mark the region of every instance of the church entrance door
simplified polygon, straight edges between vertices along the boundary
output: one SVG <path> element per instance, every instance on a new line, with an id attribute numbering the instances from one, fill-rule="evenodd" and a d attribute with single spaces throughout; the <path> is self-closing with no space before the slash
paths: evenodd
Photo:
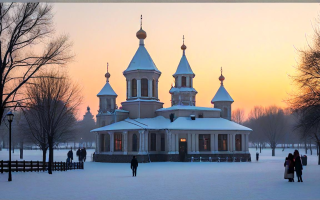
<path id="1" fill-rule="evenodd" d="M 187 142 L 185 138 L 181 138 L 179 142 L 179 157 L 181 162 L 182 162 L 186 161 L 187 151 Z"/>

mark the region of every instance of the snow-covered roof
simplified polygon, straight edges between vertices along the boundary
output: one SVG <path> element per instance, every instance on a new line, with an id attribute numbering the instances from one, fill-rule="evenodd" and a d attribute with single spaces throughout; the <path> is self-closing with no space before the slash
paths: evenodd
<path id="1" fill-rule="evenodd" d="M 211 102 L 214 103 L 214 102 L 223 101 L 227 101 L 234 102 L 234 101 L 227 91 L 226 90 L 222 84 L 220 87 L 213 98 Z"/>
<path id="2" fill-rule="evenodd" d="M 175 121 L 171 123 L 169 119 L 165 118 L 162 116 L 158 116 L 154 118 L 132 119 L 126 119 L 123 121 L 118 122 L 105 126 L 90 131 L 93 132 L 108 131 L 131 130 L 141 130 L 145 129 L 152 130 L 162 130 L 166 129 L 171 130 L 218 130 L 225 131 L 229 130 L 236 131 L 252 131 L 252 129 L 246 127 L 236 123 L 223 118 L 197 118 L 193 120 L 189 117 L 178 117 Z"/>
<path id="3" fill-rule="evenodd" d="M 194 75 L 194 74 L 185 55 L 182 55 L 182 56 L 177 69 L 174 75 L 172 76 L 181 75 Z"/>
<path id="4" fill-rule="evenodd" d="M 108 131 L 127 130 L 132 130 L 151 129 L 156 130 L 163 129 L 169 125 L 170 124 L 170 120 L 165 118 L 162 116 L 157 116 L 159 117 L 151 118 L 146 118 L 130 119 L 126 119 L 122 121 L 118 122 L 102 127 L 92 130 L 91 131 L 91 132 Z"/>
<path id="5" fill-rule="evenodd" d="M 109 82 L 106 82 L 106 83 L 99 93 L 98 92 L 97 96 L 103 96 L 108 95 L 113 96 L 117 96 L 117 95 L 112 88 Z"/>
<path id="6" fill-rule="evenodd" d="M 220 109 L 216 108 L 200 107 L 196 106 L 182 105 L 176 105 L 166 108 L 162 108 L 155 111 L 163 111 L 178 110 L 198 110 L 205 111 L 203 110 L 212 111 L 221 111 Z"/>
<path id="7" fill-rule="evenodd" d="M 154 71 L 160 72 L 157 68 L 151 57 L 148 52 L 144 46 L 145 45 L 140 45 L 134 56 L 131 61 L 128 67 L 123 73 L 136 70 L 156 70 Z"/>
<path id="8" fill-rule="evenodd" d="M 196 92 L 197 94 L 197 92 L 194 88 L 184 87 L 179 88 L 175 87 L 172 87 L 169 92 L 171 93 L 180 92 Z"/>
<path id="9" fill-rule="evenodd" d="M 178 117 L 174 122 L 169 125 L 168 129 L 173 130 L 223 130 L 227 130 L 238 131 L 236 130 L 245 131 L 251 131 L 253 130 L 249 128 L 223 118 L 195 118 L 197 119 L 193 120 L 192 121 L 190 117 Z"/>

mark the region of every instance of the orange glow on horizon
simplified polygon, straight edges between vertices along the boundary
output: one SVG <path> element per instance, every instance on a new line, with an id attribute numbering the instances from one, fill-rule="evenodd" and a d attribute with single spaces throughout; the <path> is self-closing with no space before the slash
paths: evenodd
<path id="1" fill-rule="evenodd" d="M 284 102 L 292 88 L 288 74 L 293 74 L 299 57 L 296 49 L 306 48 L 307 43 L 305 35 L 310 39 L 313 34 L 313 25 L 319 11 L 319 4 L 220 4 L 216 3 L 208 4 L 125 4 L 78 4 L 54 4 L 54 20 L 57 33 L 67 33 L 74 44 L 75 61 L 69 64 L 70 76 L 83 87 L 84 101 L 79 110 L 79 120 L 86 113 L 86 106 L 90 106 L 93 116 L 97 114 L 99 103 L 97 95 L 106 82 L 107 62 L 109 63 L 110 83 L 117 95 L 117 104 L 119 108 L 126 97 L 126 81 L 122 73 L 128 66 L 138 47 L 139 41 L 135 36 L 140 27 L 140 15 L 143 14 L 143 28 L 146 32 L 145 46 L 157 67 L 162 72 L 159 82 L 159 95 L 160 101 L 165 102 L 164 107 L 170 107 L 171 98 L 169 92 L 171 85 L 174 81 L 172 77 L 179 63 L 181 56 L 182 34 L 185 38 L 186 56 L 195 75 L 193 87 L 198 91 L 196 98 L 196 106 L 212 107 L 211 100 L 220 86 L 220 67 L 223 66 L 224 86 L 235 101 L 232 105 L 232 109 L 243 108 L 247 114 L 255 105 L 267 106 L 271 105 L 286 106 Z"/>

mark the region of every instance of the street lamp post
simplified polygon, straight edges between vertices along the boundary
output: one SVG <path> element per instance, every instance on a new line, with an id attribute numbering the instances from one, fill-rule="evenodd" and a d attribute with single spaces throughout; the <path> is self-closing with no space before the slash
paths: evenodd
<path id="1" fill-rule="evenodd" d="M 7 114 L 7 119 L 9 123 L 9 174 L 8 181 L 12 181 L 11 166 L 11 124 L 13 120 L 14 115 L 13 114 L 10 110 Z"/>

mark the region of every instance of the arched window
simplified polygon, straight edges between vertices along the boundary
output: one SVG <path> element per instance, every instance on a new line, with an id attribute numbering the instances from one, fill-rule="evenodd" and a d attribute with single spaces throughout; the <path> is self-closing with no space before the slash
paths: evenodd
<path id="1" fill-rule="evenodd" d="M 114 133 L 114 151 L 122 151 L 122 134 L 120 133 Z"/>
<path id="2" fill-rule="evenodd" d="M 182 76 L 182 83 L 181 87 L 186 87 L 186 77 L 184 76 Z"/>
<path id="3" fill-rule="evenodd" d="M 155 133 L 151 133 L 151 151 L 156 151 L 156 134 Z"/>
<path id="4" fill-rule="evenodd" d="M 192 89 L 192 78 L 190 76 L 189 81 L 189 85 Z"/>
<path id="5" fill-rule="evenodd" d="M 236 134 L 235 137 L 235 141 L 236 151 L 241 151 L 242 149 L 241 138 L 241 134 Z"/>
<path id="6" fill-rule="evenodd" d="M 148 97 L 148 79 L 143 78 L 142 80 L 141 78 L 141 96 L 146 97 Z"/>
<path id="7" fill-rule="evenodd" d="M 137 142 L 137 134 L 133 134 L 132 141 L 132 151 L 137 151 L 137 145 L 138 147 Z"/>
<path id="8" fill-rule="evenodd" d="M 131 86 L 131 91 L 132 97 L 137 97 L 137 80 L 136 79 L 132 79 Z"/>
<path id="9" fill-rule="evenodd" d="M 153 79 L 152 82 L 152 97 L 155 97 L 155 93 L 156 89 L 155 79 Z"/>
<path id="10" fill-rule="evenodd" d="M 178 87 L 178 77 L 176 77 L 175 80 L 175 87 Z"/>

